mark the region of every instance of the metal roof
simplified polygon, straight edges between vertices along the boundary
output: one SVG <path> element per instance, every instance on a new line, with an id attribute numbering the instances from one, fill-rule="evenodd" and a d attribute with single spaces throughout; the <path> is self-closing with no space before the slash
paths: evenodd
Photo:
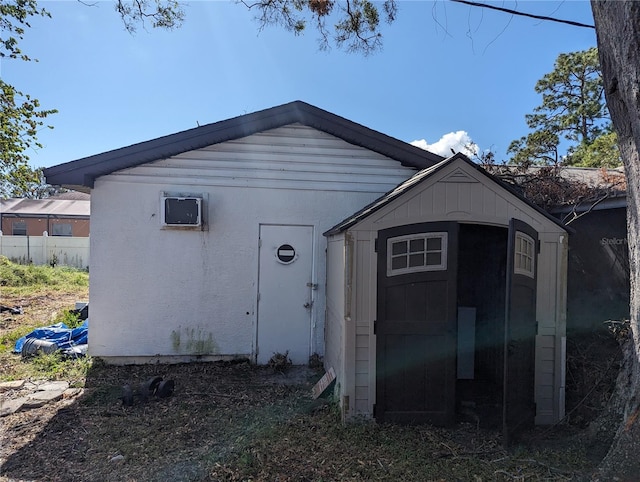
<path id="1" fill-rule="evenodd" d="M 474 163 L 466 156 L 460 153 L 458 153 L 429 168 L 423 169 L 402 183 L 392 190 L 383 195 L 348 218 L 339 223 L 324 233 L 325 236 L 337 234 L 346 230 L 391 202 L 449 164 L 457 160 L 461 160 L 471 166 L 510 193 L 545 217 L 564 229 L 569 229 L 562 222 L 525 198 L 510 186 L 485 170 L 480 166 Z"/>
<path id="2" fill-rule="evenodd" d="M 542 170 L 552 169 L 554 174 L 563 179 L 573 182 L 577 182 L 593 188 L 602 188 L 617 192 L 623 195 L 626 191 L 626 177 L 624 167 L 613 168 L 565 166 L 560 166 L 557 169 L 549 166 L 531 166 L 524 170 L 516 165 L 502 164 L 492 165 L 487 168 L 489 172 L 499 177 L 507 175 L 517 178 L 519 176 L 535 176 Z"/>
<path id="3" fill-rule="evenodd" d="M 46 180 L 50 184 L 67 186 L 79 190 L 93 187 L 96 178 L 119 170 L 166 158 L 215 144 L 248 136 L 260 132 L 296 123 L 317 129 L 340 138 L 349 143 L 363 147 L 394 159 L 406 166 L 421 169 L 431 166 L 441 161 L 442 157 L 376 131 L 301 101 L 295 101 L 286 104 L 173 134 L 44 169 Z"/>
<path id="4" fill-rule="evenodd" d="M 32 217 L 36 216 L 75 217 L 84 217 L 89 218 L 90 214 L 90 201 L 86 200 L 58 200 L 49 198 L 45 199 L 34 199 L 12 198 L 13 199 L 0 200 L 0 214 L 6 215 Z"/>
<path id="5" fill-rule="evenodd" d="M 88 193 L 76 191 L 66 191 L 64 192 L 55 194 L 51 196 L 52 199 L 61 200 L 90 200 L 90 194 Z"/>
<path id="6" fill-rule="evenodd" d="M 611 188 L 622 193 L 626 192 L 626 175 L 623 167 L 615 168 L 590 168 L 570 166 L 560 168 L 560 176 L 568 180 L 573 181 L 581 182 L 591 187 Z"/>

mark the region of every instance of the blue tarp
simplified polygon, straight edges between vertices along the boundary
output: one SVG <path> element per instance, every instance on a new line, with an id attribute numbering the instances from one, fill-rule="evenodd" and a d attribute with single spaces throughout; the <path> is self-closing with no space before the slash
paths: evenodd
<path id="1" fill-rule="evenodd" d="M 36 329 L 30 333 L 16 341 L 14 349 L 14 353 L 21 353 L 23 346 L 27 339 L 33 338 L 45 340 L 53 342 L 57 345 L 60 350 L 65 350 L 75 346 L 87 344 L 88 334 L 88 318 L 81 326 L 72 329 L 68 328 L 66 324 L 60 323 Z"/>

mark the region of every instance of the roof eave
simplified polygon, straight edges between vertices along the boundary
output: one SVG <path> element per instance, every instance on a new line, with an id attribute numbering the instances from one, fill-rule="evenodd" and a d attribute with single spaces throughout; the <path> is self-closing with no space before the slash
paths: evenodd
<path id="1" fill-rule="evenodd" d="M 96 155 L 46 168 L 44 173 L 48 183 L 58 185 L 92 188 L 96 179 L 101 176 L 120 170 L 166 158 L 208 146 L 244 137 L 260 132 L 295 123 L 300 123 L 338 137 L 352 144 L 367 148 L 396 160 L 405 166 L 422 169 L 441 161 L 442 157 L 376 131 L 301 101 L 295 101 L 283 105 L 183 131 Z"/>

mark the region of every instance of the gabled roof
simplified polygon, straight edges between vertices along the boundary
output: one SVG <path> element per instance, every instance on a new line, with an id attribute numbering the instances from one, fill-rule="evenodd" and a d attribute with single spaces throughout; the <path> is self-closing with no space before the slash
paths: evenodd
<path id="1" fill-rule="evenodd" d="M 249 114 L 210 124 L 66 163 L 53 166 L 44 170 L 46 180 L 50 184 L 79 188 L 92 188 L 96 178 L 119 170 L 166 158 L 197 149 L 295 123 L 311 127 L 335 136 L 355 145 L 363 147 L 394 159 L 406 166 L 422 169 L 441 161 L 442 157 L 376 131 L 301 101 L 295 101 L 290 103 Z"/>
<path id="2" fill-rule="evenodd" d="M 12 198 L 10 199 L 0 200 L 0 214 L 5 215 L 28 217 L 32 217 L 36 216 L 43 217 L 49 216 L 56 217 L 80 217 L 89 218 L 90 214 L 90 200 L 62 200 L 50 198 L 44 199 L 34 199 Z"/>
<path id="3" fill-rule="evenodd" d="M 569 229 L 561 221 L 532 203 L 515 190 L 510 186 L 488 172 L 480 166 L 474 163 L 466 156 L 460 153 L 457 153 L 452 156 L 430 167 L 420 171 L 407 180 L 397 186 L 397 187 L 383 195 L 362 209 L 333 227 L 324 233 L 325 236 L 330 236 L 344 231 L 390 203 L 422 182 L 456 160 L 460 160 L 466 163 L 488 178 L 551 221 L 566 230 Z"/>

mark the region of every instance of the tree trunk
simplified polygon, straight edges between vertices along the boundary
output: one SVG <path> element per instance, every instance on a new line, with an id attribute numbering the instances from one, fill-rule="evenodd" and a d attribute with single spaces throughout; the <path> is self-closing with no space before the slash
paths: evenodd
<path id="1" fill-rule="evenodd" d="M 609 452 L 603 461 L 599 476 L 604 480 L 638 480 L 640 472 L 640 422 L 639 418 L 640 412 L 640 332 L 639 328 L 640 312 L 640 241 L 638 210 L 640 205 L 640 2 L 615 0 L 592 0 L 591 4 L 596 27 L 598 47 L 606 98 L 613 125 L 618 135 L 619 146 L 627 177 L 627 222 L 630 269 L 630 319 L 632 343 L 625 352 L 626 358 L 622 373 L 618 380 L 617 394 L 624 403 L 623 419 Z"/>

